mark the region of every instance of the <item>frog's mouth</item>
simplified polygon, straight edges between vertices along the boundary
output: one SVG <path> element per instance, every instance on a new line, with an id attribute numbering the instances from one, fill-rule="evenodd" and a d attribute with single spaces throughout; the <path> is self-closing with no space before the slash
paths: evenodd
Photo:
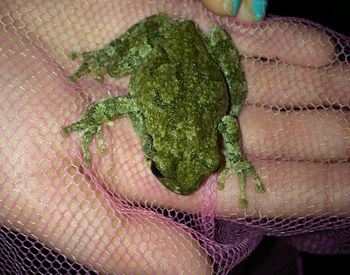
<path id="1" fill-rule="evenodd" d="M 161 172 L 154 161 L 152 161 L 151 164 L 151 170 L 154 176 L 155 176 L 159 179 L 165 179 L 165 177 Z"/>
<path id="2" fill-rule="evenodd" d="M 197 190 L 199 186 L 203 181 L 206 177 L 204 176 L 195 183 L 197 184 L 185 185 L 179 184 L 179 182 L 175 179 L 165 177 L 158 168 L 155 162 L 152 161 L 151 166 L 151 170 L 154 176 L 156 176 L 159 181 L 167 188 L 173 192 L 182 195 L 188 195 Z"/>

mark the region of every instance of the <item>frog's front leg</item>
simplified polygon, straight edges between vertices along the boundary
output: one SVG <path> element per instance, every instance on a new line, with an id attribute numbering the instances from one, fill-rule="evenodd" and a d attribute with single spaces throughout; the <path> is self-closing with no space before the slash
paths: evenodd
<path id="1" fill-rule="evenodd" d="M 223 190 L 226 180 L 227 176 L 236 171 L 239 181 L 240 190 L 239 201 L 239 205 L 242 209 L 247 207 L 246 190 L 246 175 L 251 176 L 254 180 L 256 185 L 257 191 L 261 193 L 265 191 L 264 186 L 251 163 L 243 156 L 240 139 L 240 132 L 238 123 L 236 118 L 232 116 L 228 115 L 224 116 L 218 126 L 218 131 L 222 134 L 224 142 L 224 151 L 226 163 L 225 169 L 221 174 L 219 178 L 218 188 Z"/>
<path id="2" fill-rule="evenodd" d="M 80 132 L 82 136 L 82 148 L 84 160 L 88 163 L 92 162 L 91 161 L 91 157 L 89 151 L 89 147 L 91 143 L 94 136 L 96 135 L 97 141 L 98 146 L 100 151 L 104 152 L 105 148 L 102 136 L 102 131 L 101 127 L 103 123 L 114 120 L 117 116 L 135 112 L 138 110 L 134 101 L 130 97 L 126 96 L 116 96 L 114 97 L 105 99 L 97 103 L 89 108 L 80 120 L 70 125 L 63 128 L 62 131 L 63 136 L 66 137 L 69 133 L 74 132 Z"/>

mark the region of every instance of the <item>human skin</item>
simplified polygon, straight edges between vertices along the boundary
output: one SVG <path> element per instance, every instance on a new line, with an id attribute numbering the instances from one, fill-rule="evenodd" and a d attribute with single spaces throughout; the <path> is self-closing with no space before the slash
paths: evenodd
<path id="1" fill-rule="evenodd" d="M 68 58 L 70 52 L 98 48 L 108 43 L 142 18 L 161 10 L 168 13 L 192 18 L 205 30 L 210 30 L 214 17 L 197 2 L 192 2 L 184 8 L 171 1 L 154 5 L 145 1 L 122 2 L 114 3 L 67 5 L 49 1 L 30 9 L 31 1 L 17 6 L 10 0 L 1 10 L 7 30 L 0 32 L 3 51 L 0 55 L 1 71 L 1 125 L 3 129 L 1 146 L 0 221 L 8 227 L 32 236 L 74 260 L 98 271 L 131 273 L 132 271 L 180 273 L 206 274 L 211 272 L 211 263 L 203 249 L 185 228 L 146 210 L 126 210 L 119 198 L 143 204 L 196 212 L 203 210 L 203 195 L 215 200 L 215 216 L 230 219 L 247 215 L 277 217 L 324 215 L 349 216 L 350 171 L 348 159 L 350 155 L 350 126 L 348 113 L 324 109 L 302 112 L 280 112 L 270 106 L 283 107 L 326 104 L 327 100 L 348 106 L 350 74 L 348 65 L 339 63 L 328 65 L 334 56 L 334 46 L 325 34 L 309 26 L 276 20 L 255 31 L 246 31 L 244 26 L 236 27 L 230 18 L 223 21 L 242 55 L 248 86 L 246 105 L 239 117 L 244 151 L 253 164 L 266 187 L 265 194 L 255 194 L 253 182 L 248 179 L 247 193 L 250 203 L 246 210 L 237 207 L 238 185 L 236 177 L 229 178 L 223 191 L 216 191 L 214 174 L 197 193 L 185 197 L 172 193 L 156 181 L 144 162 L 139 139 L 127 118 L 121 118 L 104 128 L 104 136 L 110 150 L 104 155 L 98 155 L 95 142 L 90 148 L 95 162 L 89 167 L 84 166 L 79 150 L 80 142 L 79 137 L 71 138 L 69 143 L 59 134 L 62 126 L 79 118 L 84 110 L 94 101 L 106 95 L 101 86 L 87 82 L 81 84 L 85 92 L 79 91 L 79 87 L 70 83 L 67 77 L 79 65 Z M 129 79 L 114 81 L 106 78 L 106 86 L 112 94 L 114 86 L 119 86 L 118 92 L 124 92 Z M 277 57 L 283 62 L 260 62 L 252 56 Z M 11 24 L 19 28 L 26 21 L 25 28 L 13 29 Z M 310 70 L 306 65 L 319 66 Z M 28 33 L 32 40 L 23 39 Z"/>

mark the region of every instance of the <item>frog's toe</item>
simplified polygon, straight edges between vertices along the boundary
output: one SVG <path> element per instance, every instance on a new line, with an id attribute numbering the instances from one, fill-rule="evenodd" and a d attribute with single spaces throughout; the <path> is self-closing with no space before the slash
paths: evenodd
<path id="1" fill-rule="evenodd" d="M 91 163 L 91 155 L 89 149 L 91 142 L 97 131 L 96 127 L 87 127 L 82 133 L 82 148 L 84 161 L 88 164 Z"/>
<path id="2" fill-rule="evenodd" d="M 67 137 L 70 133 L 75 132 L 83 132 L 87 127 L 86 122 L 85 124 L 83 120 L 80 120 L 76 122 L 69 125 L 65 127 L 61 130 L 61 134 L 65 137 Z"/>
<path id="3" fill-rule="evenodd" d="M 265 188 L 263 184 L 259 181 L 259 183 L 256 183 L 256 188 L 258 193 L 264 193 L 265 192 Z"/>
<path id="4" fill-rule="evenodd" d="M 65 138 L 67 138 L 69 134 L 75 131 L 75 129 L 73 125 L 74 124 L 67 126 L 62 129 L 61 131 L 61 135 Z"/>
<path id="5" fill-rule="evenodd" d="M 102 130 L 101 126 L 98 126 L 97 129 L 96 134 L 97 142 L 100 153 L 105 153 L 107 149 L 106 145 L 105 144 L 103 139 Z"/>
<path id="6" fill-rule="evenodd" d="M 74 74 L 69 76 L 68 77 L 71 82 L 78 82 L 76 81 L 80 78 L 77 74 Z"/>
<path id="7" fill-rule="evenodd" d="M 98 139 L 98 144 L 99 152 L 101 153 L 105 153 L 107 151 L 107 147 L 103 141 L 99 141 Z"/>
<path id="8" fill-rule="evenodd" d="M 247 176 L 251 176 L 253 179 L 255 183 L 257 192 L 259 193 L 263 193 L 265 192 L 265 188 L 263 183 L 262 182 L 260 178 L 256 172 L 253 166 L 251 164 L 250 166 L 246 173 Z"/>
<path id="9" fill-rule="evenodd" d="M 228 174 L 226 170 L 224 170 L 224 172 L 223 170 L 219 176 L 218 183 L 217 182 L 217 187 L 219 190 L 223 190 L 224 189 L 227 178 L 227 174 Z"/>
<path id="10" fill-rule="evenodd" d="M 95 135 L 97 136 L 97 140 L 100 151 L 103 152 L 105 151 L 106 147 L 103 141 L 102 137 L 102 133 L 101 126 L 89 123 L 85 120 L 83 119 L 81 120 L 76 122 L 70 125 L 65 127 L 61 130 L 61 135 L 62 133 L 63 137 L 67 137 L 70 133 L 74 132 L 78 132 L 81 133 L 81 139 L 83 155 L 84 159 L 86 163 L 90 163 L 91 161 L 91 156 L 89 151 L 89 147 Z"/>
<path id="11" fill-rule="evenodd" d="M 101 82 L 103 81 L 103 77 L 106 72 L 103 64 L 100 64 L 99 60 L 96 57 L 93 52 L 86 52 L 82 53 L 71 53 L 70 57 L 74 60 L 74 59 L 81 58 L 84 60 L 76 72 L 69 76 L 70 81 L 75 82 L 84 77 L 90 75 L 94 76 L 94 77 L 97 81 Z"/>
<path id="12" fill-rule="evenodd" d="M 68 55 L 69 58 L 73 60 L 75 60 L 81 56 L 81 54 L 77 52 L 70 52 Z"/>
<path id="13" fill-rule="evenodd" d="M 86 64 L 82 64 L 80 68 L 73 74 L 69 76 L 69 80 L 73 82 L 77 82 L 78 80 L 86 75 L 90 74 L 90 70 Z"/>
<path id="14" fill-rule="evenodd" d="M 91 155 L 89 149 L 89 144 L 84 144 L 83 142 L 82 147 L 83 156 L 85 163 L 90 164 L 91 162 Z"/>
<path id="15" fill-rule="evenodd" d="M 248 201 L 245 199 L 240 198 L 238 201 L 238 204 L 239 208 L 244 209 L 248 207 Z"/>
<path id="16" fill-rule="evenodd" d="M 70 132 L 69 131 L 66 126 L 65 128 L 63 128 L 60 132 L 63 137 L 63 138 L 67 138 Z"/>

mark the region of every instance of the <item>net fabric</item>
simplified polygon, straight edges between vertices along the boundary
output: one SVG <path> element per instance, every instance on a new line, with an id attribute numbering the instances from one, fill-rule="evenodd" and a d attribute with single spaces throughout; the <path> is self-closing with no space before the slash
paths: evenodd
<path id="1" fill-rule="evenodd" d="M 253 251 L 264 235 L 278 236 L 297 248 L 314 253 L 349 253 L 350 147 L 349 39 L 306 20 L 274 17 L 263 23 L 246 25 L 229 18 L 220 18 L 211 14 L 197 1 L 99 1 L 92 3 L 77 1 L 2 1 L 0 5 L 1 17 L 0 83 L 1 87 L 0 198 L 0 271 L 6 273 L 105 273 L 132 274 L 136 273 L 187 274 L 226 273 Z M 107 78 L 102 84 L 87 78 L 74 85 L 67 77 L 77 69 L 78 63 L 69 59 L 69 53 L 100 48 L 117 37 L 139 20 L 160 11 L 165 11 L 175 19 L 182 17 L 192 18 L 206 32 L 215 24 L 223 26 L 232 36 L 240 52 L 248 83 L 248 94 L 245 107 L 239 116 L 244 150 L 267 187 L 266 194 L 255 194 L 253 181 L 247 180 L 249 207 L 243 211 L 237 207 L 238 183 L 234 175 L 228 180 L 224 191 L 216 191 L 217 175 L 211 175 L 199 191 L 188 197 L 181 197 L 168 191 L 156 181 L 144 162 L 139 139 L 127 118 L 121 118 L 102 128 L 109 152 L 104 156 L 98 155 L 95 143 L 91 148 L 93 159 L 91 167 L 84 165 L 80 150 L 80 140 L 76 134 L 64 140 L 60 133 L 61 128 L 78 119 L 91 103 L 111 95 L 127 93 L 128 76 L 118 80 Z"/>

